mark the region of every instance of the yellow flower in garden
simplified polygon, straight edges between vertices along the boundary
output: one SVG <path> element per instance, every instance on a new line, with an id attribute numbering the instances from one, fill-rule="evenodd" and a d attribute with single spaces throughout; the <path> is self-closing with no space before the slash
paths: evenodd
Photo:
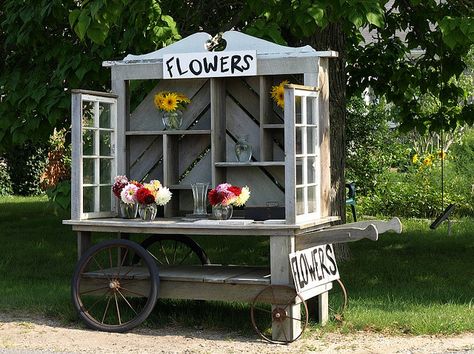
<path id="1" fill-rule="evenodd" d="M 178 97 L 176 93 L 171 93 L 173 92 L 166 94 L 162 102 L 162 109 L 168 112 L 174 111 L 177 109 L 178 105 Z"/>
<path id="2" fill-rule="evenodd" d="M 279 107 L 284 108 L 284 85 L 289 83 L 289 81 L 285 80 L 284 80 L 277 86 L 272 86 L 271 95 L 271 96 L 276 103 Z"/>
<path id="3" fill-rule="evenodd" d="M 423 165 L 427 167 L 431 166 L 432 164 L 432 160 L 431 156 L 428 156 L 424 158 L 423 161 Z"/>
<path id="4" fill-rule="evenodd" d="M 444 160 L 446 157 L 447 153 L 444 151 L 440 150 L 439 152 L 438 150 L 438 155 L 439 159 Z"/>
<path id="5" fill-rule="evenodd" d="M 415 164 L 419 161 L 419 157 L 418 154 L 414 154 L 416 155 L 413 155 L 412 159 L 412 163 Z"/>
<path id="6" fill-rule="evenodd" d="M 166 95 L 162 92 L 158 92 L 154 97 L 154 102 L 155 106 L 159 109 L 163 109 L 162 103 L 163 103 L 165 96 Z"/>

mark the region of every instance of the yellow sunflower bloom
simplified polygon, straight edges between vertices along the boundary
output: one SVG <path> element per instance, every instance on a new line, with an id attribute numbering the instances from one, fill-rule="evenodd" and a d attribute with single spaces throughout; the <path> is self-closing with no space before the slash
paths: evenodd
<path id="1" fill-rule="evenodd" d="M 168 93 L 164 98 L 163 102 L 162 103 L 162 109 L 165 111 L 169 112 L 174 111 L 177 109 L 178 105 L 178 97 L 176 93 Z"/>
<path id="2" fill-rule="evenodd" d="M 281 82 L 278 86 L 273 86 L 272 85 L 271 96 L 276 103 L 279 107 L 284 108 L 284 85 L 289 83 L 290 82 L 286 80 Z"/>
<path id="3" fill-rule="evenodd" d="M 423 165 L 427 167 L 431 166 L 432 164 L 432 158 L 429 156 L 428 156 L 424 158 L 423 161 Z"/>
<path id="4" fill-rule="evenodd" d="M 166 95 L 162 92 L 158 92 L 154 97 L 154 103 L 157 109 L 163 109 L 163 106 L 162 106 L 165 96 Z"/>
<path id="5" fill-rule="evenodd" d="M 189 98 L 185 95 L 181 93 L 177 93 L 178 102 L 189 103 L 191 102 Z"/>
<path id="6" fill-rule="evenodd" d="M 418 154 L 414 154 L 416 155 L 413 155 L 412 159 L 412 163 L 415 164 L 419 161 L 419 157 Z"/>

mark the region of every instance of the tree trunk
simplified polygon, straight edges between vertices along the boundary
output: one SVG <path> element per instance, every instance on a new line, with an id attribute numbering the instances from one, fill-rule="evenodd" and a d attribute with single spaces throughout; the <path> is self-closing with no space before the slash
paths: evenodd
<path id="1" fill-rule="evenodd" d="M 339 54 L 339 58 L 329 60 L 330 106 L 330 133 L 331 155 L 331 215 L 337 215 L 341 217 L 341 222 L 345 224 L 345 179 L 344 175 L 345 165 L 345 143 L 346 97 L 346 84 L 347 80 L 346 73 L 346 36 L 343 31 L 341 25 L 337 23 L 332 23 L 309 39 L 309 44 L 314 48 L 318 50 L 336 50 Z"/>

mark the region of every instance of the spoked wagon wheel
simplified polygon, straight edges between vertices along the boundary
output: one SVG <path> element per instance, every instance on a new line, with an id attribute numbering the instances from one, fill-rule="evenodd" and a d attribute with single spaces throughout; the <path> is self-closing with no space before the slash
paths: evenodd
<path id="1" fill-rule="evenodd" d="M 158 264 L 163 265 L 203 265 L 210 264 L 209 258 L 203 249 L 193 240 L 187 236 L 177 235 L 153 235 L 145 239 L 141 244 L 141 246 L 148 251 Z M 138 261 L 139 257 L 134 257 L 133 262 Z"/>
<path id="2" fill-rule="evenodd" d="M 73 304 L 80 317 L 90 327 L 97 330 L 112 332 L 125 332 L 137 326 L 145 320 L 152 311 L 158 296 L 159 278 L 157 266 L 152 257 L 139 244 L 126 240 L 115 239 L 102 242 L 92 247 L 82 256 L 77 265 L 72 279 L 72 296 Z M 131 263 L 130 260 L 137 257 L 137 263 Z"/>
<path id="3" fill-rule="evenodd" d="M 251 305 L 251 318 L 252 324 L 257 333 L 265 340 L 271 343 L 282 344 L 288 344 L 298 339 L 302 334 L 306 328 L 308 323 L 308 309 L 304 300 L 293 288 L 282 285 L 269 285 L 262 290 L 254 299 Z M 296 325 L 291 326 L 288 322 L 296 320 Z M 295 307 L 299 310 L 294 311 L 294 305 L 300 305 Z"/>
<path id="4" fill-rule="evenodd" d="M 337 281 L 333 281 L 333 288 L 329 292 L 328 300 L 329 304 L 329 319 L 333 321 L 342 322 L 344 317 L 344 312 L 348 305 L 348 298 L 347 291 L 344 285 L 340 279 L 335 280 Z"/>

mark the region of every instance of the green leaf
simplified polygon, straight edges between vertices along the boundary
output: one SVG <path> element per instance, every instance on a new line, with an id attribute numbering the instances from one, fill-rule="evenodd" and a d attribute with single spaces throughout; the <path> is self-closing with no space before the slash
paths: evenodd
<path id="1" fill-rule="evenodd" d="M 74 26 L 78 18 L 81 13 L 81 10 L 77 9 L 70 12 L 68 17 L 69 19 L 69 23 L 71 28 L 74 28 Z"/>
<path id="2" fill-rule="evenodd" d="M 76 25 L 74 29 L 81 41 L 84 40 L 86 33 L 91 21 L 91 19 L 87 12 L 88 11 L 82 11 L 78 19 L 77 25 Z"/>
<path id="3" fill-rule="evenodd" d="M 384 19 L 383 14 L 380 13 L 368 12 L 366 15 L 368 22 L 380 28 L 382 28 L 384 24 Z"/>
<path id="4" fill-rule="evenodd" d="M 91 25 L 90 25 L 87 31 L 87 35 L 94 43 L 99 44 L 103 44 L 105 40 L 107 37 L 109 30 L 107 26 L 95 22 Z"/>
<path id="5" fill-rule="evenodd" d="M 362 27 L 364 21 L 363 17 L 356 12 L 353 12 L 348 15 L 348 17 L 350 22 L 351 22 L 358 28 Z"/>
<path id="6" fill-rule="evenodd" d="M 317 25 L 321 27 L 323 26 L 324 21 L 323 21 L 325 13 L 323 9 L 316 6 L 313 6 L 308 9 L 308 13 L 314 20 Z"/>

